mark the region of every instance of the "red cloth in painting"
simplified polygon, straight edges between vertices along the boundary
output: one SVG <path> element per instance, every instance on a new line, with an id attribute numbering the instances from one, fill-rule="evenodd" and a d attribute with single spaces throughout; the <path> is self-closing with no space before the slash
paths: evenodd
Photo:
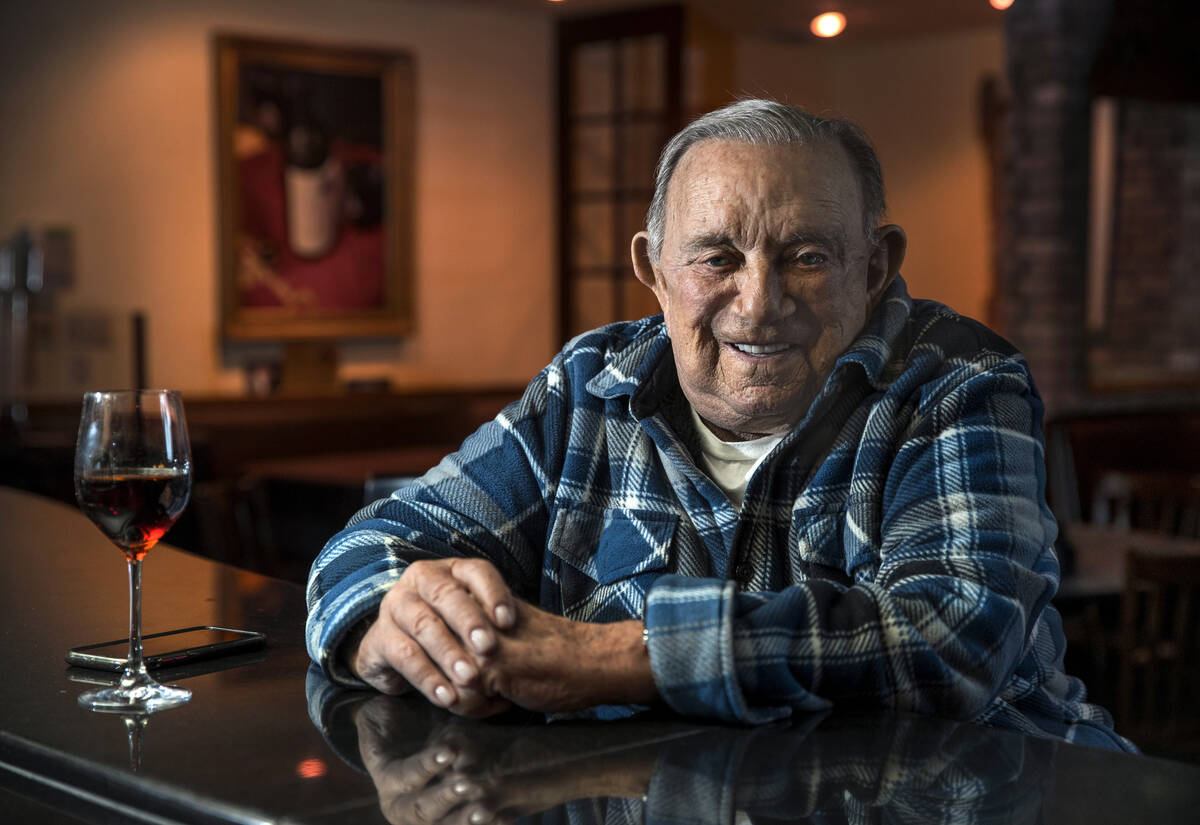
<path id="1" fill-rule="evenodd" d="M 362 227 L 343 221 L 333 247 L 327 254 L 315 259 L 302 258 L 292 253 L 287 240 L 287 221 L 284 185 L 284 160 L 281 147 L 271 142 L 263 151 L 239 160 L 238 169 L 242 231 L 245 239 L 254 245 L 263 264 L 296 294 L 308 293 L 313 301 L 301 308 L 316 311 L 381 308 L 384 303 L 384 246 L 382 225 Z M 264 307 L 285 305 L 277 292 L 262 283 L 241 288 L 240 300 L 241 306 Z M 333 156 L 344 162 L 378 159 L 378 151 L 336 142 L 332 146 Z"/>

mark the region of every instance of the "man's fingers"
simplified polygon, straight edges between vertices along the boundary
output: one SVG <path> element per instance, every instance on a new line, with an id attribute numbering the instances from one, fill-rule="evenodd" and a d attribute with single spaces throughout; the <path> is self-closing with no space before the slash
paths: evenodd
<path id="1" fill-rule="evenodd" d="M 461 619 L 447 616 L 446 600 L 450 597 L 443 593 L 440 598 L 442 604 L 435 604 L 425 599 L 420 592 L 404 591 L 387 606 L 390 618 L 398 628 L 418 643 L 428 657 L 434 661 L 448 679 L 459 685 L 469 685 L 478 678 L 478 670 L 452 625 Z M 470 598 L 451 578 L 445 577 L 445 581 L 450 582 L 449 587 L 458 591 L 466 599 Z"/>
<path id="2" fill-rule="evenodd" d="M 410 685 L 420 691 L 431 701 L 443 707 L 453 705 L 458 699 L 453 687 L 442 671 L 426 654 L 420 643 L 399 628 L 379 619 L 364 637 L 359 649 L 356 666 L 359 677 L 381 692 L 395 694 L 403 691 L 403 686 Z"/>
<path id="3" fill-rule="evenodd" d="M 452 746 L 445 744 L 436 744 L 410 756 L 399 758 L 388 742 L 388 730 L 385 724 L 372 717 L 369 707 L 360 711 L 355 720 L 359 738 L 359 751 L 364 765 L 371 777 L 382 799 L 413 793 L 424 788 L 440 775 L 452 772 L 458 755 Z"/>
<path id="4" fill-rule="evenodd" d="M 512 702 L 500 696 L 489 695 L 468 687 L 462 687 L 457 690 L 458 701 L 448 709 L 461 716 L 476 718 L 484 718 L 495 715 L 511 708 Z M 462 767 L 465 760 L 456 761 L 456 767 Z M 471 760 L 467 759 L 465 764 L 469 764 Z"/>
<path id="5" fill-rule="evenodd" d="M 428 749 L 401 760 L 375 766 L 376 770 L 372 771 L 370 765 L 366 765 L 381 797 L 411 794 L 426 788 L 437 776 L 451 772 L 454 755 L 447 749 Z"/>
<path id="6" fill-rule="evenodd" d="M 473 560 L 454 559 L 443 565 L 421 568 L 411 581 L 417 596 L 432 608 L 463 644 L 476 654 L 487 654 L 496 646 L 496 635 L 489 609 L 470 588 L 472 579 L 488 578 L 487 574 L 479 570 L 480 565 L 499 575 L 489 563 Z M 477 571 L 464 580 L 453 572 L 460 566 Z M 458 663 L 451 662 L 450 667 Z"/>
<path id="7" fill-rule="evenodd" d="M 449 569 L 455 579 L 462 583 L 483 608 L 491 622 L 501 629 L 509 629 L 514 625 L 516 618 L 516 606 L 510 589 L 495 566 L 483 559 L 453 559 Z"/>
<path id="8" fill-rule="evenodd" d="M 431 701 L 459 715 L 479 718 L 494 715 L 511 707 L 511 703 L 502 697 L 492 695 L 466 685 L 453 684 L 434 660 L 429 657 L 423 645 L 403 631 L 393 625 L 388 633 L 368 631 L 359 648 L 358 673 L 363 680 L 380 691 L 394 694 L 415 687 Z"/>
<path id="9" fill-rule="evenodd" d="M 392 695 L 400 695 L 413 687 L 397 670 L 396 672 L 386 658 L 369 648 L 364 638 L 364 644 L 360 645 L 352 670 L 366 683 L 383 694 Z"/>
<path id="10" fill-rule="evenodd" d="M 436 785 L 415 793 L 398 796 L 385 801 L 381 796 L 381 809 L 389 822 L 422 825 L 442 822 L 451 812 L 482 794 L 482 790 L 477 783 L 461 775 L 450 775 Z"/>
<path id="11" fill-rule="evenodd" d="M 449 559 L 445 560 L 413 562 L 381 602 L 378 618 L 373 622 L 353 655 L 352 668 L 364 682 L 385 693 L 399 694 L 412 685 L 431 701 L 464 716 L 489 716 L 509 708 L 508 701 L 481 687 L 481 661 L 478 657 L 494 652 L 499 642 L 498 629 L 515 626 L 518 605 L 496 568 L 486 561 L 474 559 Z"/>

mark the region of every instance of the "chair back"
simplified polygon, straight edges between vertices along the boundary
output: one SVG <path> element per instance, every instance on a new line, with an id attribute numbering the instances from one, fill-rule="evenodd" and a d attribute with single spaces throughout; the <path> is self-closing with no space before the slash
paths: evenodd
<path id="1" fill-rule="evenodd" d="M 414 483 L 420 476 L 404 475 L 402 476 L 369 476 L 364 484 L 364 505 L 389 496 L 396 490 Z"/>
<path id="2" fill-rule="evenodd" d="M 1104 473 L 1097 483 L 1092 500 L 1091 520 L 1093 524 L 1105 525 L 1124 530 L 1138 529 L 1191 538 L 1200 538 L 1200 476 L 1188 473 L 1168 472 L 1113 472 Z"/>
<path id="3" fill-rule="evenodd" d="M 1130 549 L 1126 558 L 1126 581 L 1121 603 L 1120 668 L 1118 687 L 1118 729 L 1149 751 L 1200 739 L 1200 705 L 1193 699 L 1200 691 L 1200 540 L 1169 550 Z"/>

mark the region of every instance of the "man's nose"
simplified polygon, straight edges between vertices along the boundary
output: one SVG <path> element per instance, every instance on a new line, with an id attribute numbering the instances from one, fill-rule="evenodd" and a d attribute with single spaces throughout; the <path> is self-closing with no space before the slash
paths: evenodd
<path id="1" fill-rule="evenodd" d="M 744 318 L 757 324 L 769 323 L 792 314 L 796 308 L 795 300 L 789 295 L 782 273 L 771 261 L 755 257 L 748 259 L 740 278 L 739 289 L 736 301 L 738 313 Z"/>

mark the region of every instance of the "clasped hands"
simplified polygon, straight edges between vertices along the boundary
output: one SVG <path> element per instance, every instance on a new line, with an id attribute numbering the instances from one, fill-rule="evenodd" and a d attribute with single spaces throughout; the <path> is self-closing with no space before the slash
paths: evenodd
<path id="1" fill-rule="evenodd" d="M 642 623 L 636 620 L 602 624 L 578 622 L 543 611 L 515 597 L 497 569 L 487 560 L 453 558 L 413 562 L 383 599 L 377 616 L 355 649 L 347 651 L 347 662 L 360 679 L 383 693 L 398 694 L 414 687 L 433 703 L 464 716 L 482 717 L 499 713 L 513 705 L 540 712 L 570 711 L 602 704 L 648 703 L 656 696 L 649 660 L 641 638 Z"/>

